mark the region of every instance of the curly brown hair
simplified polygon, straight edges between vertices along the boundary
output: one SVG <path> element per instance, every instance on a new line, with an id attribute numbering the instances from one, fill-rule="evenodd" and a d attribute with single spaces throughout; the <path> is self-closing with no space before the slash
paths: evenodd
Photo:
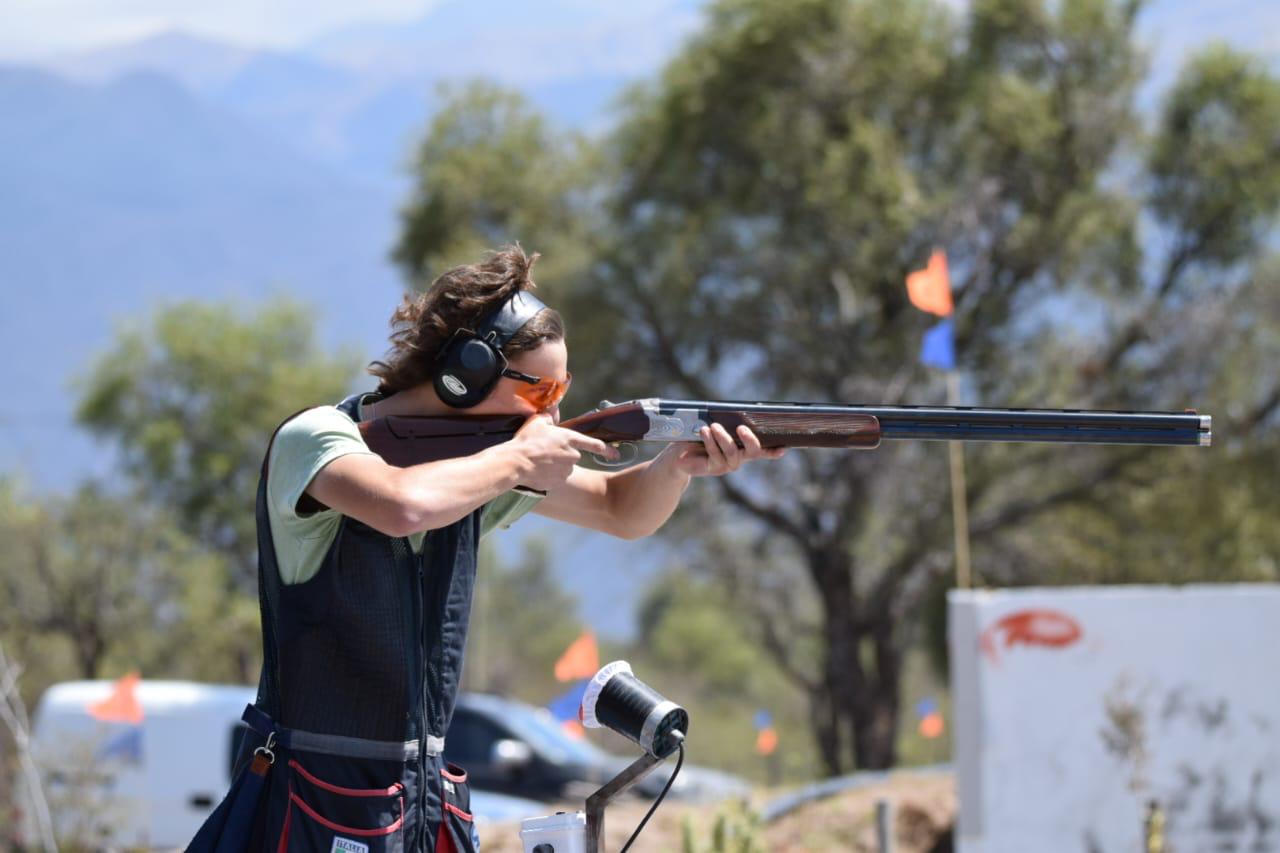
<path id="1" fill-rule="evenodd" d="M 492 253 L 481 263 L 456 267 L 443 273 L 420 296 L 406 296 L 391 318 L 390 347 L 385 357 L 370 364 L 367 371 L 379 379 L 379 393 L 390 395 L 432 380 L 437 360 L 444 346 L 458 329 L 474 329 L 483 317 L 495 310 L 516 292 L 537 287 L 529 275 L 539 253 L 527 255 L 518 243 Z M 562 340 L 565 336 L 563 319 L 556 310 L 548 308 L 541 311 L 512 337 L 501 350 L 508 358 L 535 349 L 547 340 Z"/>

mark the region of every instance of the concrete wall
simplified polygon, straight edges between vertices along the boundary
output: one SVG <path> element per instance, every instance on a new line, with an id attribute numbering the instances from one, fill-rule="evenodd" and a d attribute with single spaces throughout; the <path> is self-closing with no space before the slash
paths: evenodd
<path id="1" fill-rule="evenodd" d="M 1164 812 L 1167 851 L 1280 851 L 1280 585 L 1224 585 L 1220 586 L 1073 588 L 951 592 L 949 614 L 957 772 L 961 809 L 957 838 L 962 853 L 1027 853 L 1140 851 L 1147 803 L 1155 800 Z"/>

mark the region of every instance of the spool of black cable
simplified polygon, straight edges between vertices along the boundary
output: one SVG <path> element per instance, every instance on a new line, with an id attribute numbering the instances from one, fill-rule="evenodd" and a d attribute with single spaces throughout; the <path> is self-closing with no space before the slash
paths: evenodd
<path id="1" fill-rule="evenodd" d="M 615 661 L 599 670 L 588 685 L 578 713 L 584 726 L 593 728 L 608 727 L 638 744 L 642 749 L 658 758 L 664 758 L 674 752 L 687 735 L 689 722 L 687 711 L 664 697 L 648 685 L 636 678 L 626 661 Z"/>

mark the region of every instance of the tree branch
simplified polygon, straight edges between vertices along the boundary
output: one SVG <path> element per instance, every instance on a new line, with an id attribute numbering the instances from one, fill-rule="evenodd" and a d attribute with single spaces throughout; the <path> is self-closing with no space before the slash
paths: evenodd
<path id="1" fill-rule="evenodd" d="M 971 539 L 977 539 L 992 534 L 1009 525 L 1026 520 L 1050 508 L 1077 500 L 1105 482 L 1117 476 L 1127 468 L 1147 455 L 1145 449 L 1132 449 L 1128 452 L 1116 455 L 1110 461 L 1088 476 L 1068 485 L 1043 495 L 1034 500 L 1009 504 L 1003 510 L 969 527 Z"/>
<path id="2" fill-rule="evenodd" d="M 718 482 L 726 498 L 729 502 L 791 537 L 803 548 L 810 548 L 812 538 L 804 528 L 775 507 L 765 505 L 758 502 L 737 486 L 727 477 L 718 477 Z"/>
<path id="3" fill-rule="evenodd" d="M 9 731 L 15 744 L 19 766 L 25 782 L 30 804 L 33 808 L 34 818 L 39 844 L 43 850 L 52 853 L 57 850 L 51 814 L 44 791 L 41 775 L 30 750 L 30 730 L 29 719 L 17 685 L 22 668 L 15 662 L 10 662 L 0 646 L 0 720 Z"/>
<path id="4" fill-rule="evenodd" d="M 1114 370 L 1122 359 L 1132 348 L 1145 339 L 1146 320 L 1156 311 L 1160 302 L 1175 288 L 1184 270 L 1203 246 L 1203 234 L 1200 239 L 1183 241 L 1169 259 L 1156 292 L 1145 303 L 1142 309 L 1134 314 L 1125 328 L 1113 343 L 1102 361 L 1101 371 L 1106 372 Z"/>
<path id="5" fill-rule="evenodd" d="M 1250 432 L 1256 428 L 1280 407 L 1280 385 L 1276 385 L 1266 399 L 1241 419 L 1239 432 Z"/>
<path id="6" fill-rule="evenodd" d="M 675 345 L 665 331 L 666 326 L 648 292 L 629 276 L 624 276 L 623 280 L 630 288 L 632 301 L 641 307 L 647 328 L 653 334 L 657 347 L 660 360 L 670 373 L 696 398 L 711 400 L 717 399 L 718 395 L 698 377 L 686 371 L 677 353 Z"/>
<path id="7" fill-rule="evenodd" d="M 808 693 L 813 693 L 821 687 L 818 679 L 807 674 L 797 665 L 791 653 L 794 642 L 794 635 L 784 640 L 779 631 L 775 616 L 769 608 L 761 606 L 759 601 L 753 601 L 752 611 L 760 628 L 760 638 L 763 646 L 770 654 L 779 668 L 785 676 Z"/>
<path id="8" fill-rule="evenodd" d="M 865 608 L 861 608 L 858 615 L 860 622 L 872 622 L 880 615 L 894 610 L 894 596 L 911 578 L 910 569 L 922 561 L 938 547 L 936 542 L 925 532 L 935 526 L 939 516 L 935 515 L 932 519 L 917 526 L 917 535 L 912 538 L 910 546 L 889 564 L 876 582 L 869 596 Z"/>

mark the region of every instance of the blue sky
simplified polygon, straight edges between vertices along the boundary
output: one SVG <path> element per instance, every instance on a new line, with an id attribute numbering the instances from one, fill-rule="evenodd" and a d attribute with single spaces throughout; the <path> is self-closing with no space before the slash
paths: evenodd
<path id="1" fill-rule="evenodd" d="M 215 2 L 187 0 L 3 0 L 4 27 L 0 27 L 0 63 L 39 60 L 129 42 L 167 31 L 179 31 L 250 47 L 297 48 L 333 32 L 367 25 L 409 23 L 452 0 L 229 0 Z M 1157 91 L 1167 86 L 1183 55 L 1215 38 L 1261 55 L 1275 65 L 1280 64 L 1280 3 L 1269 0 L 1149 0 L 1140 16 L 1140 37 L 1153 48 L 1155 73 L 1147 86 Z M 622 24 L 635 50 L 615 51 L 614 39 L 600 38 L 617 70 L 633 73 L 652 69 L 662 62 L 660 54 L 671 48 L 670 39 L 645 39 L 646 21 L 678 15 L 690 22 L 689 8 L 702 3 L 679 0 L 629 0 L 624 4 L 595 0 L 552 0 L 550 5 L 561 13 L 576 14 L 591 33 L 591 25 Z M 506 3 L 490 1 L 498 25 L 508 16 L 499 11 Z M 574 51 L 592 52 L 592 46 L 577 38 Z M 521 32 L 505 33 L 508 40 L 520 40 Z M 965 6 L 965 0 L 946 0 L 951 6 Z M 525 20 L 534 10 L 519 7 Z"/>
<path id="2" fill-rule="evenodd" d="M 440 0 L 305 0 L 219 0 L 215 2 L 174 2 L 162 0 L 5 0 L 5 26 L 0 29 L 0 59 L 24 59 L 124 42 L 175 29 L 252 46 L 285 48 L 295 46 L 326 32 L 357 23 L 406 20 L 422 16 Z"/>
<path id="3" fill-rule="evenodd" d="M 174 30 L 251 47 L 291 49 L 330 32 L 354 26 L 382 23 L 401 23 L 419 19 L 448 0 L 293 0 L 219 0 L 215 2 L 155 0 L 3 0 L 4 27 L 0 29 L 0 61 L 22 61 L 128 42 Z M 612 3 L 599 0 L 555 0 L 554 6 L 561 12 L 568 10 L 594 21 L 637 19 L 660 13 L 676 5 L 672 0 L 629 0 L 625 3 Z"/>

